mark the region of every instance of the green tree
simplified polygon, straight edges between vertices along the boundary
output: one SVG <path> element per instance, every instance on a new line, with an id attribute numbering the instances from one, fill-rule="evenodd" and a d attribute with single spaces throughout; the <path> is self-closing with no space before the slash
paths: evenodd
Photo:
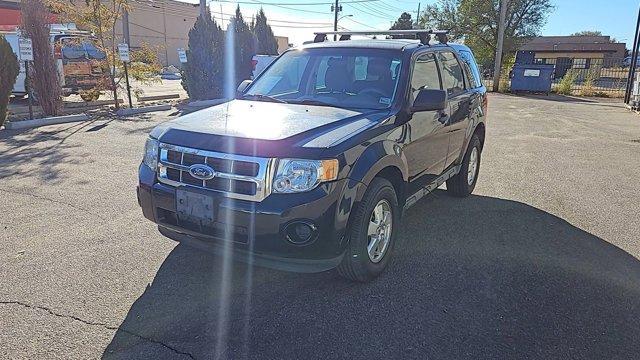
<path id="1" fill-rule="evenodd" d="M 570 35 L 572 36 L 604 36 L 602 32 L 601 31 L 593 30 L 585 30 L 583 31 L 576 32 L 572 34 Z M 616 39 L 612 37 L 611 36 L 609 42 L 612 43 L 617 43 Z"/>
<path id="2" fill-rule="evenodd" d="M 252 60 L 253 57 L 256 53 L 255 46 L 256 40 L 249 26 L 243 19 L 239 5 L 236 10 L 235 17 L 232 18 L 227 31 L 233 32 L 234 46 L 235 74 L 236 86 L 243 80 L 250 79 L 253 71 Z"/>
<path id="3" fill-rule="evenodd" d="M 213 99 L 222 97 L 223 93 L 223 73 L 224 51 L 224 36 L 222 30 L 211 16 L 208 7 L 205 16 L 198 17 L 193 28 L 189 31 L 189 35 L 187 55 L 187 63 L 183 65 L 183 76 L 182 84 L 191 99 Z"/>
<path id="4" fill-rule="evenodd" d="M 10 45 L 2 35 L 0 35 L 0 126 L 2 126 L 7 117 L 7 109 L 10 97 L 14 84 L 19 73 L 19 67 L 18 60 Z"/>
<path id="5" fill-rule="evenodd" d="M 267 19 L 265 13 L 261 7 L 256 15 L 255 22 L 251 27 L 255 36 L 257 41 L 256 48 L 256 53 L 263 55 L 278 55 L 278 46 L 277 41 L 270 26 L 267 23 Z"/>
<path id="6" fill-rule="evenodd" d="M 583 31 L 576 32 L 572 34 L 570 35 L 572 36 L 603 36 L 602 32 L 601 31 L 585 30 Z"/>
<path id="7" fill-rule="evenodd" d="M 449 37 L 452 41 L 464 39 L 465 44 L 472 48 L 479 63 L 486 67 L 493 64 L 496 50 L 500 0 L 440 0 L 435 4 L 429 4 L 421 15 L 419 23 L 426 28 L 450 29 Z M 502 55 L 515 52 L 519 46 L 531 37 L 538 35 L 541 28 L 546 22 L 547 15 L 553 8 L 550 0 L 508 0 L 503 51 Z"/>
<path id="8" fill-rule="evenodd" d="M 401 15 L 390 28 L 390 30 L 409 30 L 413 29 L 413 21 L 410 13 L 404 12 Z"/>

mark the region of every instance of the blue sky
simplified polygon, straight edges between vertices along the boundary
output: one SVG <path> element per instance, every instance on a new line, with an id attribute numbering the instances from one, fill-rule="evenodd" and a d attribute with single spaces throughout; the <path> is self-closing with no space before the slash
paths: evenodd
<path id="1" fill-rule="evenodd" d="M 542 35 L 568 35 L 574 32 L 584 30 L 600 30 L 603 34 L 612 36 L 631 47 L 639 3 L 635 0 L 551 0 L 555 7 L 542 31 Z M 250 19 L 252 15 L 262 6 L 271 22 L 272 27 L 276 35 L 289 36 L 291 42 L 297 45 L 313 38 L 312 32 L 319 30 L 331 30 L 333 19 L 331 5 L 317 3 L 328 3 L 332 0 L 238 0 L 245 19 Z M 436 0 L 381 0 L 351 4 L 347 2 L 359 0 L 343 0 L 343 10 L 340 16 L 346 16 L 339 21 L 340 26 L 350 30 L 387 29 L 402 11 L 412 12 L 415 17 L 419 1 L 423 7 L 428 3 L 434 3 Z M 209 2 L 214 17 L 226 27 L 228 16 L 232 14 L 236 6 L 235 0 L 223 0 Z M 299 6 L 293 5 L 301 3 L 318 5 Z M 197 0 L 186 0 L 190 2 L 197 2 Z M 267 5 L 275 3 L 279 5 Z"/>

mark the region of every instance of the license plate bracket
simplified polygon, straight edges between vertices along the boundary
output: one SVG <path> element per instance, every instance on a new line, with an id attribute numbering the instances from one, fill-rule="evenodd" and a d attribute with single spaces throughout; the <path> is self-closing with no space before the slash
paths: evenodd
<path id="1" fill-rule="evenodd" d="M 213 223 L 215 218 L 215 210 L 213 197 L 208 195 L 184 189 L 176 189 L 176 208 L 178 219 L 182 221 L 187 221 L 203 225 L 209 225 Z"/>

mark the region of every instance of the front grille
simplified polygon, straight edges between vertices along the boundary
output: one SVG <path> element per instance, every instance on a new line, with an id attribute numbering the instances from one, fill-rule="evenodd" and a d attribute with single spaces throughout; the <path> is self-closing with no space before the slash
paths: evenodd
<path id="1" fill-rule="evenodd" d="M 269 195 L 274 159 L 263 158 L 213 152 L 160 143 L 160 157 L 158 165 L 158 178 L 160 182 L 174 186 L 181 186 L 186 185 L 220 192 L 229 197 L 245 200 L 260 201 Z M 207 180 L 203 180 L 193 177 L 189 171 L 190 166 L 198 164 L 206 164 L 215 171 L 215 176 Z"/>

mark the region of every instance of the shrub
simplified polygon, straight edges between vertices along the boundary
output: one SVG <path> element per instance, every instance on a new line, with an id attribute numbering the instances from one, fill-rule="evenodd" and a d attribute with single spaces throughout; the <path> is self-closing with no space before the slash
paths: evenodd
<path id="1" fill-rule="evenodd" d="M 577 78 L 578 74 L 574 69 L 569 69 L 561 80 L 558 84 L 555 89 L 556 93 L 563 95 L 570 95 L 574 84 Z"/>
<path id="2" fill-rule="evenodd" d="M 2 126 L 7 116 L 7 109 L 13 86 L 19 73 L 19 65 L 18 60 L 10 45 L 2 35 L 0 35 L 0 126 Z"/>
<path id="3" fill-rule="evenodd" d="M 595 81 L 599 76 L 599 72 L 597 68 L 593 68 L 589 70 L 588 70 L 581 90 L 580 93 L 581 96 L 593 96 L 596 92 L 594 88 L 595 86 Z"/>

